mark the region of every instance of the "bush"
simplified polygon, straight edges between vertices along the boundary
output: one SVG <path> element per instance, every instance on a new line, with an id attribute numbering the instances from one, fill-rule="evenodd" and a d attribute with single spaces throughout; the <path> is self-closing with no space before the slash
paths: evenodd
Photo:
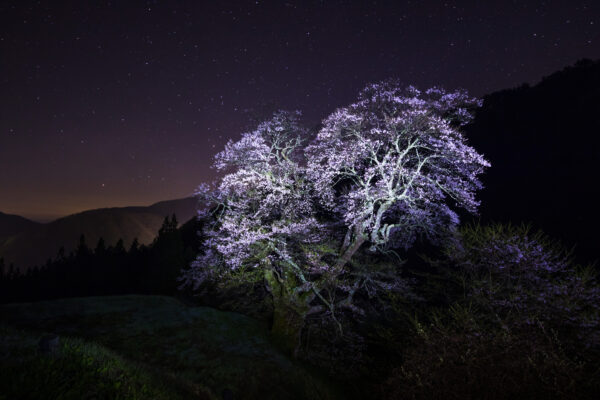
<path id="1" fill-rule="evenodd" d="M 591 375 L 586 373 L 585 365 L 573 361 L 567 357 L 554 332 L 538 322 L 521 330 L 508 328 L 491 330 L 479 323 L 476 311 L 453 305 L 443 318 L 438 314 L 427 327 L 415 321 L 415 334 L 412 345 L 407 348 L 402 366 L 394 370 L 383 386 L 383 397 L 387 399 L 466 399 L 565 398 L 587 398 L 600 388 Z"/>
<path id="2" fill-rule="evenodd" d="M 461 290 L 463 297 L 451 300 L 471 303 L 478 307 L 483 315 L 509 325 L 513 328 L 522 329 L 522 325 L 534 325 L 538 320 L 559 333 L 560 340 L 582 356 L 589 352 L 597 352 L 600 346 L 600 288 L 593 268 L 572 265 L 568 254 L 559 244 L 548 239 L 542 232 L 531 233 L 528 226 L 493 225 L 489 226 L 471 225 L 461 230 L 460 239 L 446 249 L 446 255 L 450 261 L 449 271 L 450 277 Z"/>
<path id="3" fill-rule="evenodd" d="M 599 370 L 600 360 L 600 292 L 594 268 L 573 265 L 567 251 L 540 232 L 534 233 L 526 226 L 496 225 L 487 226 L 471 225 L 461 229 L 456 239 L 446 246 L 437 260 L 425 257 L 426 266 L 409 266 L 410 271 L 422 278 L 417 290 L 428 306 L 417 309 L 409 342 L 404 348 L 402 360 L 383 386 L 384 398 L 461 398 L 493 399 L 516 398 L 585 398 L 600 390 Z"/>

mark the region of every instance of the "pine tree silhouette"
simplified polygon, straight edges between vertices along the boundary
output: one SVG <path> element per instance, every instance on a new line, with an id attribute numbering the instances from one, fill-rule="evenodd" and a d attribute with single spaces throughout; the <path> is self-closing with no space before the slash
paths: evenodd
<path id="1" fill-rule="evenodd" d="M 107 251 L 105 242 L 103 238 L 101 237 L 100 237 L 97 244 L 96 248 L 94 252 L 97 255 L 105 255 Z"/>

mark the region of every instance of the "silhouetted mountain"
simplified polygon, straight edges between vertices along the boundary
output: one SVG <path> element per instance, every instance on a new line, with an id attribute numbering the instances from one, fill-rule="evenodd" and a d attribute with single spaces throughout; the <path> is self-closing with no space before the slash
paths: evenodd
<path id="1" fill-rule="evenodd" d="M 129 246 L 135 237 L 142 244 L 147 244 L 153 241 L 166 216 L 176 214 L 179 221 L 186 222 L 196 214 L 197 201 L 194 197 L 176 200 L 160 202 L 147 207 L 132 207 L 110 208 L 91 210 L 67 216 L 46 224 L 40 224 L 30 229 L 25 229 L 0 243 L 0 257 L 4 257 L 7 263 L 13 262 L 18 269 L 22 270 L 34 265 L 40 265 L 45 263 L 47 259 L 56 257 L 58 248 L 64 246 L 66 254 L 75 249 L 81 234 L 85 235 L 86 241 L 90 247 L 94 248 L 100 238 L 104 239 L 106 246 L 114 245 L 119 239 L 123 239 L 125 247 Z"/>
<path id="2" fill-rule="evenodd" d="M 2 242 L 3 238 L 5 238 L 38 226 L 42 224 L 38 223 L 17 215 L 5 214 L 0 211 L 0 243 Z"/>
<path id="3" fill-rule="evenodd" d="M 599 140 L 600 130 L 600 61 L 581 60 L 572 66 L 546 77 L 532 88 L 527 85 L 490 94 L 484 97 L 483 107 L 477 111 L 475 120 L 466 129 L 471 144 L 491 161 L 492 165 L 483 178 L 486 187 L 481 196 L 482 203 L 481 210 L 482 218 L 500 221 L 531 222 L 534 227 L 542 228 L 553 237 L 560 239 L 568 245 L 577 245 L 576 254 L 582 262 L 597 259 L 597 248 L 599 241 L 600 212 L 598 205 L 600 191 L 598 174 L 600 158 Z"/>

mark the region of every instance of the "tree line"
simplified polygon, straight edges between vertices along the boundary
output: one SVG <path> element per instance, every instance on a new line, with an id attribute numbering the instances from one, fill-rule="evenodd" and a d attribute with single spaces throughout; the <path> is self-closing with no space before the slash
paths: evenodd
<path id="1" fill-rule="evenodd" d="M 104 239 L 100 238 L 94 247 L 90 247 L 82 233 L 75 250 L 67 254 L 64 247 L 58 249 L 56 257 L 47 261 L 45 265 L 32 267 L 23 273 L 19 273 L 12 264 L 8 265 L 0 257 L 0 303 L 35 301 L 69 297 L 127 294 L 157 294 L 172 295 L 176 293 L 181 269 L 188 265 L 196 256 L 198 249 L 197 222 L 194 218 L 178 228 L 177 217 L 173 214 L 170 218 L 166 217 L 153 242 L 148 245 L 141 245 L 136 238 L 127 249 L 123 240 L 119 239 L 115 245 L 107 246 Z"/>

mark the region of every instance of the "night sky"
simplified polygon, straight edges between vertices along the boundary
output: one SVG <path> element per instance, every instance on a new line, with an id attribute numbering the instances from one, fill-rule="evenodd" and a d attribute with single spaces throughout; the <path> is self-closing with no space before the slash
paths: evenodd
<path id="1" fill-rule="evenodd" d="M 205 1 L 0 1 L 0 211 L 44 220 L 92 208 L 131 205 L 147 205 L 157 201 L 190 196 L 201 181 L 212 181 L 211 158 L 229 140 L 278 109 L 302 109 L 307 126 L 314 126 L 337 107 L 350 103 L 367 83 L 393 77 L 420 87 L 439 85 L 452 89 L 462 87 L 479 96 L 526 82 L 534 84 L 544 76 L 584 58 L 600 57 L 600 1 L 395 1 L 249 2 Z"/>

